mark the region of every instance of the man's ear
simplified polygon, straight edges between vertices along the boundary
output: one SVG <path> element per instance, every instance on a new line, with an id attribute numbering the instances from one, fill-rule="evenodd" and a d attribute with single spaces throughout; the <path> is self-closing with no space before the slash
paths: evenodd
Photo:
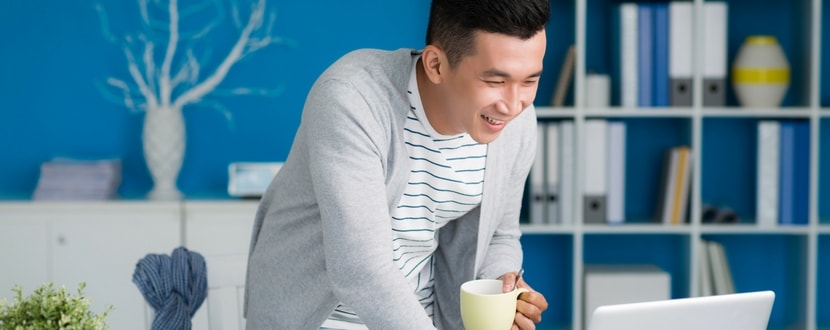
<path id="1" fill-rule="evenodd" d="M 445 53 L 438 47 L 434 45 L 427 45 L 422 52 L 421 58 L 425 73 L 431 82 L 435 84 L 441 83 L 443 79 L 442 75 L 448 70 L 448 62 Z"/>

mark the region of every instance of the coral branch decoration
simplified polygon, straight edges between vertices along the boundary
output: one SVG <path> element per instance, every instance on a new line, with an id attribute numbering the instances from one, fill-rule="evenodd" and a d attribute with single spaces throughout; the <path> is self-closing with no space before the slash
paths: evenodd
<path id="1" fill-rule="evenodd" d="M 225 16 L 225 8 L 221 0 L 187 1 L 185 6 L 180 6 L 178 0 L 138 0 L 138 4 L 142 27 L 140 32 L 119 37 L 110 32 L 109 18 L 103 4 L 95 4 L 105 39 L 120 46 L 126 60 L 128 78 L 109 77 L 106 81 L 108 88 L 101 88 L 105 96 L 114 97 L 127 108 L 139 112 L 146 112 L 142 137 L 145 158 L 155 185 L 148 196 L 153 199 L 178 199 L 183 196 L 176 186 L 176 180 L 180 171 L 185 149 L 184 121 L 181 111 L 185 106 L 203 102 L 206 96 L 214 93 L 233 67 L 243 59 L 266 47 L 277 44 L 290 45 L 290 41 L 272 34 L 276 15 L 266 8 L 266 0 L 254 0 L 244 12 L 234 0 L 229 4 L 230 14 Z M 206 36 L 222 24 L 229 17 L 236 29 L 236 39 L 218 62 L 208 62 L 207 50 L 199 58 L 197 44 L 211 41 Z M 280 89 L 237 87 L 228 90 L 231 95 L 275 95 Z M 216 108 L 225 109 L 211 102 L 206 102 Z M 205 47 L 212 51 L 222 47 Z M 225 110 L 225 118 L 230 118 L 230 114 Z"/>

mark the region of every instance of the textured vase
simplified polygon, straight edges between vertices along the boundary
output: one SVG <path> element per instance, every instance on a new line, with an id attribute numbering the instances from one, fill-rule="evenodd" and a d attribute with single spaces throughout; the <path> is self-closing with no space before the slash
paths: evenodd
<path id="1" fill-rule="evenodd" d="M 748 36 L 739 50 L 733 63 L 732 72 L 732 83 L 740 104 L 745 107 L 779 107 L 788 89 L 790 82 L 790 67 L 785 54 L 775 38 L 771 36 Z"/>
<path id="2" fill-rule="evenodd" d="M 185 126 L 181 109 L 166 107 L 150 108 L 146 112 L 142 137 L 144 156 L 153 181 L 153 187 L 147 196 L 151 199 L 160 200 L 174 200 L 182 198 L 182 194 L 178 189 L 176 183 L 183 161 L 185 146 Z"/>

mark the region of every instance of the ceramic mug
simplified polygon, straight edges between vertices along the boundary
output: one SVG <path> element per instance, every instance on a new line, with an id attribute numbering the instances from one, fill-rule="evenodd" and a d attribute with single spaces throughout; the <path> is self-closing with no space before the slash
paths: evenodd
<path id="1" fill-rule="evenodd" d="M 525 288 L 517 288 L 510 292 L 502 293 L 503 280 L 486 279 L 468 281 L 461 285 L 460 300 L 461 313 L 463 324 L 467 330 L 505 330 L 510 329 L 514 321 L 518 296 L 524 292 L 530 291 Z"/>

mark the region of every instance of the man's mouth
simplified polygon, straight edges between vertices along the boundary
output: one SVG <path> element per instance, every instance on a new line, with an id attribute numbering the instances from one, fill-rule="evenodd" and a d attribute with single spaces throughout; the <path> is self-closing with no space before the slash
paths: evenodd
<path id="1" fill-rule="evenodd" d="M 481 115 L 481 117 L 491 124 L 496 125 L 501 125 L 505 123 L 505 121 L 504 120 L 500 120 L 494 119 L 485 115 Z"/>

